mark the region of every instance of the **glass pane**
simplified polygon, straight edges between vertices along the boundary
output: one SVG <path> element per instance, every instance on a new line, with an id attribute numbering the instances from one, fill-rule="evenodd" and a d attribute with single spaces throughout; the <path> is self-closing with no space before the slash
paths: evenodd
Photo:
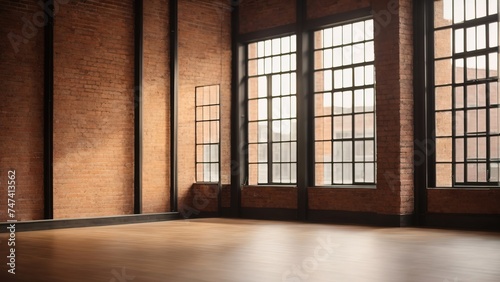
<path id="1" fill-rule="evenodd" d="M 219 169 L 218 164 L 211 164 L 211 171 L 210 176 L 211 174 L 210 182 L 218 182 L 219 180 Z"/>
<path id="2" fill-rule="evenodd" d="M 452 117 L 451 112 L 437 112 L 436 115 L 436 136 L 451 136 L 452 134 Z"/>
<path id="3" fill-rule="evenodd" d="M 434 1 L 434 6 L 435 14 L 434 21 L 435 27 L 438 27 L 450 25 L 451 23 L 453 11 L 452 0 L 444 0 L 442 1 Z"/>
<path id="4" fill-rule="evenodd" d="M 210 160 L 210 162 L 219 162 L 219 146 L 217 145 L 211 145 Z"/>
<path id="5" fill-rule="evenodd" d="M 342 142 L 340 142 L 336 141 L 338 142 L 333 142 L 333 161 L 336 162 L 341 162 L 343 158 L 342 155 Z"/>
<path id="6" fill-rule="evenodd" d="M 436 161 L 439 162 L 451 162 L 452 160 L 452 154 L 453 150 L 452 145 L 452 139 L 450 138 L 437 138 L 436 141 Z"/>
<path id="7" fill-rule="evenodd" d="M 279 143 L 276 143 L 272 144 L 272 162 L 277 163 L 275 162 L 280 162 L 282 161 L 281 154 L 281 147 Z"/>
<path id="8" fill-rule="evenodd" d="M 284 163 L 286 164 L 281 164 L 281 182 L 286 183 L 290 183 L 291 179 L 291 175 L 290 168 L 291 170 L 290 164 Z"/>
<path id="9" fill-rule="evenodd" d="M 354 137 L 357 138 L 361 138 L 365 137 L 364 131 L 365 125 L 364 127 L 365 115 L 358 114 L 357 116 L 356 114 L 354 118 L 355 120 L 354 128 L 355 132 Z"/>
<path id="10" fill-rule="evenodd" d="M 354 112 L 358 113 L 364 111 L 364 102 L 365 98 L 364 91 L 362 90 L 355 90 L 354 93 Z"/>
<path id="11" fill-rule="evenodd" d="M 455 141 L 455 146 L 454 150 L 455 154 L 455 161 L 457 162 L 461 162 L 465 161 L 464 156 L 464 139 L 462 138 L 457 138 Z"/>
<path id="12" fill-rule="evenodd" d="M 279 164 L 273 164 L 272 167 L 272 182 L 276 183 L 280 183 L 282 181 L 281 174 L 281 165 Z"/>
<path id="13" fill-rule="evenodd" d="M 292 163 L 293 164 L 290 164 L 291 177 L 290 180 L 291 183 L 296 183 L 297 181 L 297 165 Z"/>
<path id="14" fill-rule="evenodd" d="M 332 68 L 333 64 L 333 49 L 325 49 L 323 55 L 323 67 L 326 68 Z"/>
<path id="15" fill-rule="evenodd" d="M 281 146 L 281 161 L 284 162 L 290 162 L 291 160 L 290 143 L 282 143 Z"/>
<path id="16" fill-rule="evenodd" d="M 449 84 L 452 82 L 451 77 L 452 79 L 451 68 L 451 60 L 446 59 L 444 60 L 437 60 L 435 63 L 435 69 L 440 71 L 436 72 L 435 79 L 435 84 L 438 85 Z"/>
<path id="17" fill-rule="evenodd" d="M 268 157 L 267 144 L 258 144 L 258 162 L 261 163 L 266 162 L 268 161 Z"/>
<path id="18" fill-rule="evenodd" d="M 353 153 L 352 142 L 348 141 L 342 143 L 343 149 L 343 156 L 342 161 L 345 162 L 349 162 L 353 161 L 352 154 L 353 156 Z"/>
<path id="19" fill-rule="evenodd" d="M 437 164 L 436 167 L 436 186 L 439 187 L 451 187 L 452 185 L 452 168 L 451 164 Z"/>
<path id="20" fill-rule="evenodd" d="M 352 184 L 353 182 L 353 177 L 352 164 L 344 164 L 343 167 L 343 184 Z"/>
<path id="21" fill-rule="evenodd" d="M 248 147 L 248 159 L 249 163 L 257 163 L 258 161 L 258 145 L 254 144 L 250 144 Z"/>
<path id="22" fill-rule="evenodd" d="M 344 116 L 343 119 L 342 137 L 345 138 L 352 138 L 352 116 Z"/>
<path id="23" fill-rule="evenodd" d="M 249 185 L 254 185 L 258 184 L 258 165 L 252 164 L 250 164 L 249 167 Z"/>
<path id="24" fill-rule="evenodd" d="M 258 183 L 267 183 L 268 181 L 268 168 L 267 164 L 259 164 L 258 167 Z"/>
<path id="25" fill-rule="evenodd" d="M 464 21 L 464 16 L 465 12 L 464 5 L 464 1 L 462 0 L 454 0 L 452 1 L 454 5 L 453 4 L 454 9 L 453 16 L 453 22 L 455 23 L 459 23 Z"/>
<path id="26" fill-rule="evenodd" d="M 365 182 L 368 183 L 375 183 L 375 164 L 373 163 L 366 163 L 365 166 Z"/>
<path id="27" fill-rule="evenodd" d="M 436 94 L 435 101 L 435 109 L 438 110 L 447 110 L 452 108 L 452 100 L 451 87 L 437 87 L 435 90 L 435 96 Z"/>
<path id="28" fill-rule="evenodd" d="M 375 107 L 375 96 L 373 87 L 368 89 L 365 89 L 365 111 L 369 112 L 374 111 Z"/>
<path id="29" fill-rule="evenodd" d="M 363 141 L 355 141 L 355 161 L 359 162 L 360 161 L 364 161 L 365 151 L 364 153 L 365 146 Z"/>
<path id="30" fill-rule="evenodd" d="M 374 61 L 374 42 L 373 41 L 365 43 L 365 62 L 370 62 Z"/>
<path id="31" fill-rule="evenodd" d="M 366 141 L 365 144 L 365 161 L 375 161 L 375 142 L 373 141 Z"/>
<path id="32" fill-rule="evenodd" d="M 296 162 L 297 160 L 297 143 L 295 142 L 291 142 L 291 162 Z M 325 160 L 326 161 L 331 161 L 331 154 L 328 159 L 327 157 Z"/>
<path id="33" fill-rule="evenodd" d="M 358 163 L 356 164 L 355 165 L 355 172 L 354 181 L 360 183 L 364 182 L 365 181 L 364 164 L 362 163 Z"/>
<path id="34" fill-rule="evenodd" d="M 467 168 L 467 177 L 466 181 L 469 182 L 477 182 L 478 180 L 478 169 L 477 164 L 468 164 L 466 170 Z"/>
<path id="35" fill-rule="evenodd" d="M 460 183 L 466 182 L 465 181 L 465 168 L 464 164 L 460 163 L 455 166 L 455 182 Z"/>
<path id="36" fill-rule="evenodd" d="M 332 113 L 332 95 L 329 91 L 329 93 L 323 93 L 315 94 L 315 116 L 331 115 Z"/>
<path id="37" fill-rule="evenodd" d="M 290 120 L 282 120 L 281 123 L 281 141 L 291 141 L 291 124 Z"/>
<path id="38" fill-rule="evenodd" d="M 336 184 L 343 184 L 343 168 L 342 164 L 334 164 L 333 167 L 333 183 Z"/>
<path id="39" fill-rule="evenodd" d="M 437 58 L 450 57 L 452 54 L 452 30 L 450 29 L 445 29 L 443 30 L 439 30 L 435 32 L 435 45 L 434 49 L 435 57 Z"/>
<path id="40" fill-rule="evenodd" d="M 315 121 L 315 140 L 330 140 L 332 139 L 331 128 L 331 117 L 327 117 L 323 118 L 316 118 Z"/>

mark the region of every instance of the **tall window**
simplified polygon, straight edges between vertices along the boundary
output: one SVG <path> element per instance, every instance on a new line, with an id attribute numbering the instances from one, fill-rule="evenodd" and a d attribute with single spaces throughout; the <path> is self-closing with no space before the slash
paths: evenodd
<path id="1" fill-rule="evenodd" d="M 373 20 L 367 19 L 339 25 L 314 32 L 315 49 L 314 54 L 314 90 L 315 156 L 315 182 L 318 186 L 331 185 L 374 184 L 376 167 L 375 162 L 375 82 L 374 57 L 374 33 Z"/>
<path id="2" fill-rule="evenodd" d="M 248 44 L 248 100 L 249 184 L 290 184 L 296 182 L 296 149 L 297 145 L 296 118 L 296 36 L 292 35 Z"/>
<path id="3" fill-rule="evenodd" d="M 196 182 L 219 182 L 219 167 L 220 145 L 220 110 L 219 85 L 213 85 L 211 86 L 204 86 L 196 88 L 196 161 Z"/>
<path id="4" fill-rule="evenodd" d="M 441 0 L 434 3 L 434 78 L 433 115 L 436 147 L 435 162 L 435 175 L 436 187 L 483 186 L 499 186 L 500 142 L 500 126 L 498 82 L 498 0 Z"/>

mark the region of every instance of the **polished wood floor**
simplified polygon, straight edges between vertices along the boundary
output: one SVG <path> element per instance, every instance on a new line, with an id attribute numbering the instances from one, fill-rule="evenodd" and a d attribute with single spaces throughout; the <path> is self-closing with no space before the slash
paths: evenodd
<path id="1" fill-rule="evenodd" d="M 8 275 L 6 266 L 7 234 L 0 234 L 1 266 L 0 281 L 101 281 L 105 282 L 142 281 L 221 281 L 236 282 L 244 281 L 261 282 L 286 281 L 375 281 L 476 282 L 500 282 L 500 234 L 494 233 L 408 228 L 385 228 L 265 221 L 222 219 L 200 219 L 194 220 L 161 222 L 100 227 L 21 232 L 16 234 L 16 275 Z"/>

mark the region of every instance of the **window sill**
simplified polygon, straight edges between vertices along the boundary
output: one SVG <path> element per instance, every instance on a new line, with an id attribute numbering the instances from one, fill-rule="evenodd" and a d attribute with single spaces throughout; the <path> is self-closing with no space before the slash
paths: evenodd
<path id="1" fill-rule="evenodd" d="M 483 191 L 496 190 L 500 190 L 500 187 L 498 186 L 456 186 L 454 187 L 429 187 L 426 189 L 431 190 L 452 190 L 471 191 Z"/>
<path id="2" fill-rule="evenodd" d="M 290 185 L 286 184 L 282 185 L 272 184 L 268 185 L 263 184 L 259 185 L 241 185 L 242 189 L 247 188 L 288 188 L 286 189 L 295 188 L 299 188 L 295 185 Z"/>
<path id="3" fill-rule="evenodd" d="M 313 186 L 308 188 L 328 189 L 366 189 L 373 190 L 377 189 L 377 186 L 375 185 L 333 185 L 329 186 Z"/>

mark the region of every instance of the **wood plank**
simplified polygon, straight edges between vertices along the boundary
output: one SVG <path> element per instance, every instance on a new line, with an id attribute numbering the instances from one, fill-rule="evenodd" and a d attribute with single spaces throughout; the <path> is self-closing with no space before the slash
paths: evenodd
<path id="1" fill-rule="evenodd" d="M 122 225 L 23 232 L 16 232 L 16 276 L 7 273 L 7 241 L 9 234 L 0 234 L 0 281 L 194 281 L 371 281 L 423 281 L 450 282 L 461 281 L 500 281 L 500 233 L 410 228 L 388 228 L 268 221 L 225 219 L 198 219 Z"/>

